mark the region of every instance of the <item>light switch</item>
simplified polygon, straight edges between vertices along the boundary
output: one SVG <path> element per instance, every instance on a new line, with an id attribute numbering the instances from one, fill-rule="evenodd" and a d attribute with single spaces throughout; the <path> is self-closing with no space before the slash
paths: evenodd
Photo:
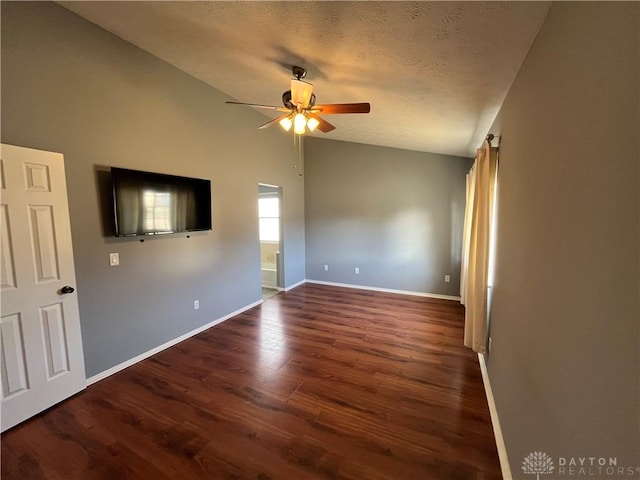
<path id="1" fill-rule="evenodd" d="M 115 266 L 119 265 L 119 253 L 111 253 L 110 252 L 109 257 L 110 266 Z"/>

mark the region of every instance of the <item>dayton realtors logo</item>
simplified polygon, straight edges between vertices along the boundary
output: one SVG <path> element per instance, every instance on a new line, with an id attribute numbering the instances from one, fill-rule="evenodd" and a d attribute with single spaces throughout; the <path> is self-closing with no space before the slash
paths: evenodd
<path id="1" fill-rule="evenodd" d="M 544 475 L 551 474 L 555 468 L 551 457 L 546 452 L 530 452 L 524 459 L 522 463 L 522 469 L 525 474 L 536 474 L 536 480 L 540 480 L 540 475 Z"/>
<path id="2" fill-rule="evenodd" d="M 554 474 L 554 478 L 558 478 L 566 476 L 574 478 L 578 476 L 581 478 L 591 477 L 600 479 L 607 478 L 633 478 L 637 480 L 640 476 L 640 467 L 627 466 L 619 465 L 617 457 L 557 457 L 558 466 L 556 467 L 551 456 L 544 452 L 530 452 L 524 459 L 522 463 L 522 470 L 525 474 L 532 475 L 536 475 L 536 480 L 540 480 L 540 475 L 549 475 Z"/>

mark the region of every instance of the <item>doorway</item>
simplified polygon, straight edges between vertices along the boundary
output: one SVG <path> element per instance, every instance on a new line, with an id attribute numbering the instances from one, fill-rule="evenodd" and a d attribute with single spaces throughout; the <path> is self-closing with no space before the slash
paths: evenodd
<path id="1" fill-rule="evenodd" d="M 282 187 L 266 184 L 258 184 L 258 191 L 259 240 L 260 246 L 260 263 L 262 294 L 264 300 L 270 298 L 283 289 L 282 274 L 282 223 L 281 219 Z"/>

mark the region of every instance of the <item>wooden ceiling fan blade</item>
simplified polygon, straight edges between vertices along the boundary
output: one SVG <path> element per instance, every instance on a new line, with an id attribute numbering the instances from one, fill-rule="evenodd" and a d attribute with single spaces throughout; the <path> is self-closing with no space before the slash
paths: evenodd
<path id="1" fill-rule="evenodd" d="M 238 102 L 232 101 L 227 101 L 224 103 L 228 104 L 246 106 L 257 108 L 261 108 L 282 111 L 290 111 L 286 107 L 278 106 L 267 105 Z"/>
<path id="2" fill-rule="evenodd" d="M 321 131 L 324 133 L 326 133 L 335 129 L 336 127 L 328 122 L 318 115 L 314 114 L 308 114 L 308 117 L 316 119 L 319 123 L 316 129 Z"/>
<path id="3" fill-rule="evenodd" d="M 291 91 L 292 101 L 294 105 L 301 104 L 302 108 L 307 108 L 309 105 L 313 91 L 313 85 L 307 82 L 295 79 L 291 79 Z"/>
<path id="4" fill-rule="evenodd" d="M 345 103 L 343 104 L 334 104 L 316 105 L 312 107 L 312 110 L 320 112 L 324 114 L 335 114 L 358 113 L 370 113 L 370 103 Z"/>
<path id="5" fill-rule="evenodd" d="M 263 129 L 269 127 L 274 124 L 279 122 L 284 118 L 288 117 L 290 114 L 288 113 L 283 115 L 282 115 L 271 120 L 263 124 L 258 127 L 259 129 Z"/>

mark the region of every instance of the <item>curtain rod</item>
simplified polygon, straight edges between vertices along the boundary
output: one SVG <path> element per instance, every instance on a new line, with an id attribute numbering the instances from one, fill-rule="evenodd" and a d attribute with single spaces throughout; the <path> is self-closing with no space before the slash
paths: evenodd
<path id="1" fill-rule="evenodd" d="M 490 133 L 486 136 L 486 140 L 490 143 L 492 142 L 495 137 L 492 133 Z"/>

